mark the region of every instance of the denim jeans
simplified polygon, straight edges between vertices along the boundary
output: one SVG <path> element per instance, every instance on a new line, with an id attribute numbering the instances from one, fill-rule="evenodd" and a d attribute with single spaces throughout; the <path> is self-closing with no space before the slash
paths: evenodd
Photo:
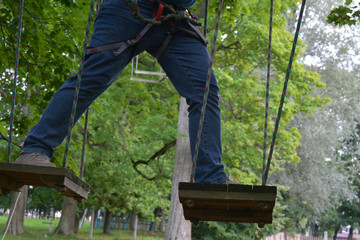
<path id="1" fill-rule="evenodd" d="M 203 98 L 209 63 L 209 57 L 206 47 L 201 41 L 183 33 L 176 33 L 158 60 L 160 64 L 181 96 L 185 97 L 189 106 L 189 134 L 192 154 L 194 152 Z M 116 80 L 126 65 L 130 62 L 135 49 L 135 54 L 146 51 L 155 56 L 166 38 L 166 33 L 171 26 L 166 23 L 157 26 L 153 26 L 137 44 L 136 49 L 130 47 L 117 57 L 112 54 L 114 50 L 110 50 L 96 53 L 89 56 L 84 63 L 83 72 L 75 120 L 76 122 L 91 103 Z M 31 130 L 26 139 L 22 153 L 31 152 L 41 153 L 51 158 L 54 152 L 54 148 L 62 143 L 67 134 L 68 126 L 77 78 L 77 73 L 68 78 L 53 97 L 39 121 Z M 204 123 L 195 176 L 195 181 L 205 183 L 220 183 L 228 179 L 221 161 L 222 156 L 220 124 L 219 91 L 214 72 L 211 73 L 211 83 Z M 96 47 L 120 42 L 135 38 L 146 24 L 133 18 L 123 0 L 104 0 L 95 23 L 94 32 L 89 47 Z M 140 13 L 146 17 L 151 17 L 154 7 L 149 1 L 139 1 Z M 184 28 L 189 28 L 185 22 L 174 22 Z"/>

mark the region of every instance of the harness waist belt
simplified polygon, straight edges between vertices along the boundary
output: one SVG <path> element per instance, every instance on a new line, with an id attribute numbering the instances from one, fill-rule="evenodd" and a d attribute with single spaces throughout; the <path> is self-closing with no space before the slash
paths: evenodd
<path id="1" fill-rule="evenodd" d="M 150 30 L 153 25 L 154 24 L 148 23 L 144 28 L 134 39 L 129 40 L 117 43 L 107 45 L 91 48 L 86 49 L 86 58 L 95 53 L 114 49 L 118 49 L 112 53 L 114 56 L 118 56 L 126 50 L 129 46 L 133 46 L 137 44 L 144 35 Z M 188 21 L 187 20 L 188 25 L 192 28 L 190 30 L 176 26 L 172 24 L 172 29 L 166 34 L 168 35 L 164 43 L 161 47 L 156 57 L 158 59 L 169 43 L 173 34 L 178 30 L 179 30 L 201 41 L 204 45 L 208 45 L 208 42 L 204 36 L 203 36 L 199 30 Z"/>

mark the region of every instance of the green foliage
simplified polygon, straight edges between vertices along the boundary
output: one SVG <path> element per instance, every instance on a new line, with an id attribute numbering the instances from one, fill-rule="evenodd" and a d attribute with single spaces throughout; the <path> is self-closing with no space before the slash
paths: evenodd
<path id="1" fill-rule="evenodd" d="M 231 176 L 243 183 L 259 183 L 261 174 L 262 164 L 261 158 L 262 154 L 264 119 L 264 100 L 266 83 L 265 79 L 268 39 L 268 23 L 269 15 L 268 11 L 269 6 L 262 1 L 236 1 L 236 7 L 225 8 L 221 26 L 217 55 L 215 59 L 217 77 L 219 81 L 222 107 L 224 154 L 224 161 Z M 295 60 L 292 69 L 287 95 L 287 99 L 284 106 L 274 158 L 274 168 L 275 172 L 282 162 L 299 162 L 296 149 L 299 144 L 300 135 L 297 129 L 288 127 L 289 122 L 293 119 L 293 115 L 300 112 L 309 113 L 329 100 L 312 97 L 314 87 L 319 88 L 325 87 L 317 74 L 308 71 Z M 269 124 L 268 135 L 270 140 L 274 121 L 276 117 L 292 43 L 293 36 L 285 29 L 286 19 L 282 12 L 295 6 L 296 1 L 283 1 L 275 4 L 274 13 L 271 79 L 270 94 Z M 297 53 L 302 52 L 304 48 L 303 42 L 298 41 Z M 226 15 L 237 16 L 235 21 Z"/>
<path id="2" fill-rule="evenodd" d="M 32 1 L 26 2 L 24 8 L 22 34 L 21 38 L 19 71 L 18 75 L 14 124 L 14 137 L 13 142 L 19 146 L 24 140 L 24 138 L 30 127 L 34 125 L 45 108 L 48 102 L 67 76 L 75 70 L 78 63 L 79 51 L 83 36 L 83 30 L 77 27 L 81 25 L 85 27 L 87 18 L 83 13 L 87 11 L 88 7 L 86 1 L 72 3 L 66 7 L 62 4 L 69 1 L 61 1 L 55 0 L 42 3 Z M 9 123 L 9 115 L 11 107 L 11 103 L 14 73 L 13 69 L 15 64 L 16 40 L 19 9 L 18 2 L 14 1 L 4 1 L 0 9 L 2 17 L 0 18 L 1 38 L 0 50 L 2 53 L 0 56 L 0 71 L 1 77 L 0 98 L 3 103 L 0 107 L 0 129 L 2 136 L 7 136 L 7 127 Z M 5 149 L 5 142 L 1 141 L 1 148 Z M 20 149 L 15 147 L 15 157 Z M 5 153 L 0 156 L 3 162 L 5 158 Z"/>
<path id="3" fill-rule="evenodd" d="M 347 0 L 345 4 L 345 6 L 340 6 L 331 10 L 327 20 L 328 23 L 333 23 L 338 26 L 349 25 L 355 25 L 359 19 L 360 15 L 360 2 L 357 6 L 351 5 L 353 1 L 351 0 Z"/>
<path id="4" fill-rule="evenodd" d="M 171 178 L 173 169 L 174 149 L 170 147 L 164 154 L 154 155 L 177 137 L 177 117 L 179 96 L 168 80 L 159 85 L 129 81 L 130 69 L 126 68 L 120 77 L 91 107 L 85 171 L 85 180 L 92 186 L 89 198 L 81 207 L 108 209 L 115 214 L 129 213 L 135 210 L 140 216 L 151 218 L 156 207 L 168 209 L 171 190 Z M 269 8 L 268 1 L 263 0 L 241 1 L 225 1 L 223 16 L 221 21 L 214 67 L 220 86 L 222 117 L 223 161 L 229 174 L 233 179 L 245 184 L 261 184 L 264 115 L 265 75 L 267 52 Z M 69 74 L 76 72 L 88 7 L 88 1 L 51 0 L 53 1 L 25 3 L 24 22 L 16 110 L 14 142 L 19 145 L 32 125 L 36 122 L 53 94 Z M 325 87 L 318 75 L 305 69 L 298 61 L 299 55 L 304 49 L 304 43 L 299 41 L 290 79 L 287 98 L 285 103 L 270 174 L 276 174 L 285 162 L 300 162 L 296 150 L 300 143 L 300 132 L 289 124 L 296 113 L 308 114 L 329 100 L 313 97 L 313 89 Z M 292 34 L 287 31 L 285 14 L 297 6 L 298 0 L 287 0 L 276 3 L 274 11 L 273 44 L 268 138 L 270 138 L 277 111 L 293 39 Z M 6 104 L 0 105 L 0 132 L 6 137 L 11 99 L 12 77 L 11 72 L 15 50 L 18 5 L 12 1 L 6 1 L 0 8 L 0 25 L 2 38 L 0 61 L 1 85 L 0 100 Z M 239 235 L 244 239 L 257 239 L 269 232 L 283 229 L 288 223 L 285 199 L 280 198 L 275 210 L 276 221 L 272 227 L 268 226 L 262 232 L 253 225 L 214 223 L 203 223 L 201 236 L 219 239 L 237 239 Z M 78 124 L 74 130 L 67 166 L 77 174 L 80 157 L 82 125 Z M 48 206 L 43 197 L 51 198 L 51 204 L 57 204 L 51 192 L 36 190 L 31 193 L 34 207 L 43 204 Z M 209 12 L 209 26 L 212 31 L 215 22 L 217 1 L 211 1 Z M 60 167 L 62 159 L 63 145 L 56 149 L 53 161 Z M 7 141 L 1 140 L 1 162 L 5 159 Z M 150 71 L 154 66 L 145 64 L 149 60 L 145 56 L 140 64 Z M 19 152 L 20 148 L 14 148 L 14 156 Z M 208 38 L 213 38 L 210 30 Z M 137 171 L 133 168 L 138 162 Z"/>
<path id="5" fill-rule="evenodd" d="M 61 211 L 62 200 L 61 195 L 61 194 L 54 189 L 42 187 L 31 187 L 30 189 L 29 187 L 28 198 L 28 202 L 27 209 L 30 210 L 40 210 L 40 212 L 44 212 L 45 216 L 50 214 L 50 209 L 53 208 L 57 211 Z"/>

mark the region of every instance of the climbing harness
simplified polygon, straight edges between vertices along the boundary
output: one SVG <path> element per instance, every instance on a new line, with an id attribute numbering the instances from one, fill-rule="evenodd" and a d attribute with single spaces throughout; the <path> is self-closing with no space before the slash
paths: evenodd
<path id="1" fill-rule="evenodd" d="M 148 0 L 155 5 L 157 5 L 163 10 L 167 10 L 168 14 L 164 15 L 160 14 L 161 15 L 158 14 L 159 17 L 155 19 L 151 18 L 146 18 L 141 15 L 140 12 L 137 2 L 137 0 L 125 0 L 125 4 L 129 7 L 131 16 L 140 21 L 143 22 L 149 23 L 153 25 L 157 25 L 167 21 L 173 20 L 176 21 L 187 20 L 196 25 L 200 25 L 196 18 L 186 15 L 188 14 L 184 11 L 176 10 L 175 8 L 170 5 L 165 3 L 158 0 Z"/>
<path id="2" fill-rule="evenodd" d="M 127 40 L 122 42 L 96 47 L 86 48 L 86 58 L 93 54 L 99 52 L 116 49 L 113 53 L 113 56 L 118 56 L 124 52 L 127 48 L 134 46 L 133 52 L 133 56 L 134 56 L 137 44 L 142 38 L 154 25 L 158 25 L 165 22 L 170 25 L 170 29 L 166 32 L 166 36 L 165 40 L 159 49 L 158 53 L 156 55 L 156 59 L 158 60 L 170 42 L 173 36 L 177 32 L 182 32 L 187 34 L 192 37 L 201 41 L 205 45 L 209 44 L 206 39 L 202 34 L 193 24 L 194 21 L 191 21 L 192 17 L 183 17 L 184 15 L 180 13 L 181 17 L 169 17 L 169 14 L 164 17 L 164 11 L 168 10 L 175 11 L 170 5 L 161 2 L 157 2 L 158 6 L 155 8 L 151 19 L 146 19 L 137 15 L 137 17 L 134 16 L 134 7 L 138 13 L 138 8 L 136 4 L 129 0 L 125 0 L 129 7 L 132 13 L 131 15 L 142 22 L 146 22 L 147 24 L 134 39 Z M 184 28 L 178 26 L 172 22 L 172 20 L 179 21 L 185 21 L 189 29 Z"/>

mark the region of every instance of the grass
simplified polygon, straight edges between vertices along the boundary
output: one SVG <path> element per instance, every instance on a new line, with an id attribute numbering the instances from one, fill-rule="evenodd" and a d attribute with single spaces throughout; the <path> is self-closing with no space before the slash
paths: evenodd
<path id="1" fill-rule="evenodd" d="M 52 233 L 48 233 L 49 225 L 49 220 L 41 219 L 29 219 L 25 218 L 24 223 L 25 233 L 21 235 L 17 236 L 13 236 L 7 235 L 4 240 L 23 240 L 46 239 L 69 240 L 88 240 L 89 236 L 90 223 L 84 221 L 84 224 L 77 234 L 73 237 L 65 237 L 60 235 L 56 235 Z M 94 229 L 93 236 L 93 240 L 132 240 L 132 231 L 120 230 L 115 230 L 111 231 L 111 235 L 105 235 L 102 233 L 102 229 Z M 160 240 L 164 239 L 163 234 L 152 234 L 148 232 L 138 231 L 137 240 Z M 7 217 L 0 216 L 0 234 L 1 232 L 0 240 L 3 235 L 3 231 L 6 225 Z M 53 231 L 57 225 L 59 220 L 54 220 L 52 225 Z"/>

